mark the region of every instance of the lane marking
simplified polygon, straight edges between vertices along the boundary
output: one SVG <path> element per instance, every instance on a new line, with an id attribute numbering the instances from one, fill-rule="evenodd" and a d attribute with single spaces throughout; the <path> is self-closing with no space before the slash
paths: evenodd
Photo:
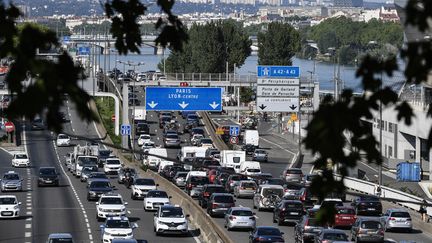
<path id="1" fill-rule="evenodd" d="M 278 144 L 275 143 L 268 140 L 264 138 L 260 137 L 260 139 L 264 140 L 264 141 L 277 147 L 293 155 L 293 157 L 291 161 L 287 166 L 287 168 L 291 168 L 294 164 L 295 161 L 297 157 L 297 153 L 295 153 L 285 148 L 284 148 Z"/>

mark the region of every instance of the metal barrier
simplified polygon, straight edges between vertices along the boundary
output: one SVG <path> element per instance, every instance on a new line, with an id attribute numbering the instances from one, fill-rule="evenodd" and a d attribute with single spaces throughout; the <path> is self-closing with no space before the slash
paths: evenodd
<path id="1" fill-rule="evenodd" d="M 219 151 L 223 150 L 227 150 L 229 149 L 228 147 L 219 135 L 216 134 L 217 125 L 214 123 L 207 112 L 199 112 L 199 116 L 202 117 L 203 122 L 206 127 L 208 128 L 209 136 L 211 137 L 214 144 Z"/>

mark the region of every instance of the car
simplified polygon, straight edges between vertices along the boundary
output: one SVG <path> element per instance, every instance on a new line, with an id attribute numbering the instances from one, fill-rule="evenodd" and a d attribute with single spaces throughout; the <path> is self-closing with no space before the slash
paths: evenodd
<path id="1" fill-rule="evenodd" d="M 134 168 L 126 167 L 124 168 L 120 168 L 119 172 L 118 170 L 118 175 L 117 180 L 119 184 L 121 184 L 125 182 L 126 177 L 126 173 L 129 173 L 129 176 L 134 179 L 138 177 L 138 175 L 135 169 Z"/>
<path id="2" fill-rule="evenodd" d="M 294 239 L 296 243 L 310 242 L 310 241 L 314 240 L 315 236 L 316 235 L 320 233 L 323 228 L 323 227 L 316 218 L 312 217 L 308 215 L 304 215 L 296 225 L 295 224 L 294 231 Z"/>
<path id="3" fill-rule="evenodd" d="M 227 179 L 225 186 L 226 191 L 231 193 L 232 191 L 233 193 L 234 188 L 240 181 L 244 180 L 248 180 L 247 176 L 243 175 L 235 174 L 231 174 Z"/>
<path id="4" fill-rule="evenodd" d="M 104 242 L 111 243 L 113 239 L 117 238 L 128 239 L 134 239 L 133 230 L 138 227 L 139 226 L 135 223 L 131 224 L 128 218 L 124 216 L 118 217 L 120 216 L 117 216 L 113 217 L 108 217 L 103 225 L 100 225 L 102 242 Z"/>
<path id="5" fill-rule="evenodd" d="M 20 208 L 21 202 L 18 202 L 17 196 L 13 195 L 0 195 L 0 219 L 7 218 L 19 218 L 20 216 Z"/>
<path id="6" fill-rule="evenodd" d="M 56 169 L 55 167 L 42 167 L 39 169 L 38 178 L 38 186 L 59 186 L 59 174 Z"/>
<path id="7" fill-rule="evenodd" d="M 412 226 L 413 226 L 411 217 L 409 213 L 406 209 L 390 208 L 392 209 L 387 209 L 383 216 L 381 217 L 385 231 L 398 230 L 402 230 L 410 232 L 412 231 Z"/>
<path id="8" fill-rule="evenodd" d="M 273 214 L 273 223 L 278 223 L 276 224 L 281 225 L 285 223 L 295 223 L 299 221 L 305 213 L 303 205 L 301 201 L 297 200 L 283 200 L 277 204 L 274 209 Z"/>
<path id="9" fill-rule="evenodd" d="M 303 186 L 308 187 L 310 187 L 314 178 L 318 177 L 318 175 L 316 174 L 305 174 L 303 177 L 302 182 Z"/>
<path id="10" fill-rule="evenodd" d="M 363 195 L 356 197 L 353 203 L 351 204 L 354 206 L 357 215 L 366 216 L 380 216 L 382 212 L 382 205 L 379 197 L 371 195 Z"/>
<path id="11" fill-rule="evenodd" d="M 172 116 L 162 116 L 161 118 L 160 116 L 159 123 L 159 127 L 160 129 L 164 128 L 165 125 L 171 122 L 172 118 Z"/>
<path id="12" fill-rule="evenodd" d="M 191 141 L 190 139 L 192 145 L 195 146 L 197 146 L 198 143 L 201 138 L 203 138 L 205 137 L 201 134 L 195 134 L 191 137 Z"/>
<path id="13" fill-rule="evenodd" d="M 168 134 L 163 138 L 164 146 L 167 147 L 180 147 L 181 142 L 180 137 L 176 134 Z"/>
<path id="14" fill-rule="evenodd" d="M 204 185 L 201 192 L 198 196 L 198 202 L 200 206 L 204 208 L 207 207 L 207 203 L 210 197 L 213 193 L 222 193 L 226 192 L 223 186 L 219 185 L 209 184 L 205 184 L 207 185 Z"/>
<path id="15" fill-rule="evenodd" d="M 255 149 L 255 151 L 254 151 L 252 156 L 252 160 L 262 162 L 267 162 L 268 160 L 268 155 L 267 151 L 266 151 L 262 149 Z"/>
<path id="16" fill-rule="evenodd" d="M 97 200 L 98 200 L 101 195 L 107 193 L 112 192 L 115 187 L 111 185 L 110 180 L 108 179 L 93 179 L 88 186 L 87 199 L 88 201 Z"/>
<path id="17" fill-rule="evenodd" d="M 83 166 L 82 171 L 80 178 L 80 181 L 83 182 L 87 181 L 89 177 L 90 174 L 94 172 L 98 172 L 98 167 L 93 165 L 94 166 Z"/>
<path id="18" fill-rule="evenodd" d="M 98 167 L 103 168 L 107 158 L 113 157 L 113 155 L 111 155 L 112 151 L 113 150 L 105 149 L 99 149 L 98 152 Z"/>
<path id="19" fill-rule="evenodd" d="M 128 99 L 128 102 L 129 106 L 138 106 L 142 103 L 141 102 L 138 98 L 134 98 L 132 97 Z"/>
<path id="20" fill-rule="evenodd" d="M 278 185 L 268 185 L 262 184 L 264 185 L 260 185 L 254 195 L 253 200 L 253 204 L 254 208 L 256 208 L 260 211 L 263 209 L 274 209 L 278 202 L 278 200 L 281 200 L 284 194 L 284 189 L 282 186 Z"/>
<path id="21" fill-rule="evenodd" d="M 174 176 L 178 173 L 176 172 L 185 171 L 184 166 L 178 164 L 174 164 L 172 165 L 168 165 L 164 167 L 161 173 L 163 177 L 164 177 L 168 180 L 173 181 Z"/>
<path id="22" fill-rule="evenodd" d="M 284 195 L 299 195 L 300 191 L 303 187 L 302 185 L 295 183 L 287 183 L 283 185 L 284 189 Z"/>
<path id="23" fill-rule="evenodd" d="M 226 193 L 213 193 L 208 200 L 206 208 L 207 208 L 207 213 L 212 217 L 218 216 L 222 216 L 226 213 L 229 208 L 234 207 L 235 207 L 235 200 L 232 194 Z"/>
<path id="24" fill-rule="evenodd" d="M 188 173 L 187 171 L 181 171 L 177 172 L 173 179 L 175 185 L 181 188 L 185 187 L 186 185 L 186 177 Z"/>
<path id="25" fill-rule="evenodd" d="M 148 191 L 157 189 L 158 184 L 156 184 L 154 180 L 150 178 L 139 178 L 135 179 L 131 187 L 131 198 L 134 200 L 138 199 L 142 199 L 147 195 Z"/>
<path id="26" fill-rule="evenodd" d="M 192 136 L 196 134 L 199 134 L 204 136 L 205 134 L 204 129 L 199 127 L 194 127 L 196 128 L 192 128 L 190 134 Z"/>
<path id="27" fill-rule="evenodd" d="M 91 172 L 88 176 L 87 182 L 87 186 L 89 186 L 92 180 L 99 179 L 108 179 L 108 178 L 104 172 Z"/>
<path id="28" fill-rule="evenodd" d="M 343 207 L 344 205 L 342 200 L 338 198 L 326 198 L 320 203 L 322 204 L 317 206 L 320 208 L 327 208 L 334 207 L 336 210 L 336 207 Z"/>
<path id="29" fill-rule="evenodd" d="M 178 206 L 174 205 L 165 205 L 158 208 L 157 212 L 154 213 L 154 218 L 153 222 L 154 226 L 154 232 L 158 235 L 168 233 L 174 233 L 186 235 L 189 233 L 188 228 L 188 221 L 189 215 L 185 215 L 182 208 Z"/>
<path id="30" fill-rule="evenodd" d="M 13 154 L 13 157 L 11 161 L 12 167 L 28 167 L 30 163 L 30 162 L 29 158 L 27 154 L 22 152 L 18 152 L 18 153 Z"/>
<path id="31" fill-rule="evenodd" d="M 214 148 L 210 148 L 206 150 L 206 152 L 205 157 L 210 158 L 212 158 L 216 160 L 220 161 L 220 151 L 218 149 Z"/>
<path id="32" fill-rule="evenodd" d="M 314 196 L 308 187 L 303 187 L 298 193 L 299 200 L 301 200 L 305 208 L 312 208 L 314 204 L 315 205 L 318 200 L 318 197 Z"/>
<path id="33" fill-rule="evenodd" d="M 31 126 L 32 130 L 43 130 L 45 129 L 45 125 L 43 120 L 40 118 L 36 118 L 32 120 Z"/>
<path id="34" fill-rule="evenodd" d="M 253 230 L 256 226 L 256 219 L 255 214 L 250 208 L 246 207 L 231 207 L 227 212 L 224 217 L 225 221 L 224 223 L 224 227 L 229 231 L 233 229 L 248 229 Z"/>
<path id="35" fill-rule="evenodd" d="M 247 144 L 243 146 L 242 145 L 242 150 L 245 151 L 247 156 L 252 156 L 256 148 L 253 144 Z"/>
<path id="36" fill-rule="evenodd" d="M 199 127 L 199 122 L 191 120 L 190 120 L 186 121 L 186 122 L 183 127 L 183 132 L 185 133 L 189 132 L 190 133 L 192 129 L 197 127 L 198 125 Z"/>
<path id="37" fill-rule="evenodd" d="M 121 162 L 119 158 L 107 158 L 104 165 L 103 169 L 106 174 L 118 174 L 123 164 Z"/>
<path id="38" fill-rule="evenodd" d="M 150 128 L 148 124 L 146 123 L 139 122 L 141 123 L 137 123 L 135 127 L 135 134 L 137 135 L 146 134 L 150 134 Z"/>
<path id="39" fill-rule="evenodd" d="M 242 180 L 234 187 L 234 191 L 233 193 L 235 197 L 240 198 L 253 198 L 253 197 L 258 186 L 257 185 L 254 181 L 248 180 Z"/>
<path id="40" fill-rule="evenodd" d="M 137 140 L 137 142 L 138 146 L 141 146 L 145 143 L 153 143 L 155 142 L 151 141 L 151 136 L 148 134 L 140 134 Z"/>
<path id="41" fill-rule="evenodd" d="M 279 178 L 265 178 L 262 182 L 261 184 L 278 185 L 285 186 L 286 184 L 286 183 L 283 179 Z"/>
<path id="42" fill-rule="evenodd" d="M 282 178 L 286 180 L 288 182 L 298 182 L 298 183 L 302 182 L 303 177 L 303 173 L 301 169 L 297 168 L 290 168 L 283 171 Z"/>
<path id="43" fill-rule="evenodd" d="M 271 173 L 264 173 L 260 172 L 262 173 L 256 174 L 253 178 L 253 179 L 258 185 L 263 184 L 265 184 L 266 181 L 274 177 L 273 176 Z"/>
<path id="44" fill-rule="evenodd" d="M 198 140 L 197 146 L 201 147 L 210 148 L 214 148 L 212 140 L 209 138 L 207 138 L 203 137 Z"/>
<path id="45" fill-rule="evenodd" d="M 71 234 L 69 233 L 53 233 L 48 235 L 47 243 L 73 243 L 73 238 Z"/>
<path id="46" fill-rule="evenodd" d="M 189 178 L 187 177 L 185 188 L 186 189 L 186 193 L 192 197 L 198 197 L 200 194 L 204 185 L 209 184 L 209 181 L 207 176 L 190 176 Z"/>
<path id="47" fill-rule="evenodd" d="M 336 207 L 335 221 L 334 222 L 333 226 L 334 228 L 339 227 L 347 227 L 351 228 L 351 226 L 355 223 L 356 217 L 355 211 L 354 208 L 345 206 L 341 206 L 343 207 Z"/>
<path id="48" fill-rule="evenodd" d="M 138 241 L 135 239 L 128 239 L 114 238 L 116 239 L 112 239 L 111 243 L 138 243 Z M 139 242 L 143 243 L 149 243 L 145 240 L 142 240 Z"/>
<path id="49" fill-rule="evenodd" d="M 126 206 L 128 203 L 123 201 L 123 197 L 119 194 L 109 193 L 105 193 L 107 194 L 102 194 L 99 199 L 96 203 L 96 217 L 97 221 L 105 220 L 107 217 L 112 216 L 126 216 Z"/>
<path id="50" fill-rule="evenodd" d="M 22 191 L 22 180 L 17 172 L 13 171 L 7 171 L 3 176 L 0 183 L 2 192 L 9 191 Z"/>
<path id="51" fill-rule="evenodd" d="M 348 237 L 344 231 L 337 229 L 323 229 L 320 233 L 315 236 L 314 243 L 328 243 L 339 242 L 337 243 L 344 242 L 348 242 Z"/>
<path id="52" fill-rule="evenodd" d="M 270 226 L 260 226 L 258 227 L 257 227 L 250 233 L 249 238 L 249 243 L 268 242 L 268 243 L 279 242 L 285 242 L 284 238 L 283 236 L 284 232 L 281 232 L 278 228 Z"/>
<path id="53" fill-rule="evenodd" d="M 384 242 L 384 228 L 379 218 L 375 217 L 358 217 L 356 221 L 353 225 L 351 229 L 350 239 L 353 241 L 358 242 Z"/>
<path id="54" fill-rule="evenodd" d="M 226 189 L 226 183 L 230 175 L 231 174 L 227 173 L 221 172 L 222 173 L 218 173 L 215 179 L 215 182 L 213 183 L 224 186 Z"/>
<path id="55" fill-rule="evenodd" d="M 159 190 L 149 190 L 143 202 L 145 212 L 146 211 L 152 210 L 156 210 L 160 207 L 164 205 L 169 205 L 170 203 L 170 198 L 165 191 Z"/>
<path id="56" fill-rule="evenodd" d="M 70 146 L 71 139 L 68 135 L 64 134 L 58 134 L 56 141 L 56 144 L 58 147 L 63 146 Z"/>

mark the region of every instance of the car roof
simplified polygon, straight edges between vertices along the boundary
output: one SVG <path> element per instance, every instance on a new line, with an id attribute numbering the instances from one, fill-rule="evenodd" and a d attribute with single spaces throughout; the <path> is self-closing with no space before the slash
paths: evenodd
<path id="1" fill-rule="evenodd" d="M 406 209 L 402 208 L 391 208 L 389 209 L 388 210 L 388 211 L 393 212 L 408 212 Z"/>
<path id="2" fill-rule="evenodd" d="M 258 226 L 256 227 L 257 231 L 259 229 L 276 229 L 280 231 L 279 228 L 272 226 Z"/>
<path id="3" fill-rule="evenodd" d="M 220 196 L 229 196 L 233 197 L 233 195 L 229 193 L 213 193 L 212 195 L 213 197 Z"/>
<path id="4" fill-rule="evenodd" d="M 167 209 L 178 208 L 183 209 L 179 206 L 177 205 L 164 205 L 160 207 L 161 211 L 163 209 Z"/>
<path id="5" fill-rule="evenodd" d="M 363 221 L 376 221 L 381 223 L 380 217 L 365 216 L 364 216 L 357 217 L 358 220 Z"/>
<path id="6" fill-rule="evenodd" d="M 129 220 L 128 217 L 124 216 L 110 216 L 106 218 L 108 219 L 106 220 Z"/>
<path id="7" fill-rule="evenodd" d="M 69 233 L 53 233 L 49 235 L 48 238 L 51 239 L 67 238 L 72 238 L 72 235 Z"/>
<path id="8" fill-rule="evenodd" d="M 18 176 L 18 173 L 14 171 L 8 171 L 4 173 L 5 175 L 8 174 L 17 174 Z"/>
<path id="9" fill-rule="evenodd" d="M 261 185 L 260 186 L 260 187 L 265 188 L 277 188 L 284 189 L 283 186 L 279 185 L 267 184 L 263 184 Z"/>
<path id="10" fill-rule="evenodd" d="M 14 195 L 0 195 L 0 198 L 13 198 L 17 199 L 18 198 Z"/>
<path id="11" fill-rule="evenodd" d="M 248 211 L 252 211 L 252 209 L 248 207 L 231 207 L 231 210 L 239 210 Z"/>
<path id="12" fill-rule="evenodd" d="M 321 233 L 327 233 L 331 232 L 338 233 L 346 234 L 345 231 L 338 229 L 323 229 L 322 228 Z"/>
<path id="13" fill-rule="evenodd" d="M 107 178 L 96 178 L 91 181 L 92 182 L 101 182 L 99 181 L 105 182 L 109 182 L 111 181 Z"/>
<path id="14" fill-rule="evenodd" d="M 116 193 L 109 192 L 109 193 L 102 194 L 101 197 L 117 197 L 122 198 L 122 196 L 120 194 Z"/>

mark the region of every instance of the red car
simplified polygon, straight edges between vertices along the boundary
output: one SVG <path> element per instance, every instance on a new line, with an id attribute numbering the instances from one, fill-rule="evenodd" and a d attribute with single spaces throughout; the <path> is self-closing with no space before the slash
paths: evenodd
<path id="1" fill-rule="evenodd" d="M 217 173 L 216 169 L 213 169 L 209 171 L 208 174 L 209 182 L 212 184 L 216 183 L 215 182 L 215 178 L 216 180 Z"/>
<path id="2" fill-rule="evenodd" d="M 343 207 L 336 207 L 336 210 L 337 212 L 335 216 L 335 222 L 334 227 L 350 227 L 355 223 L 356 219 L 355 210 L 353 209 L 355 208 L 342 206 Z"/>

